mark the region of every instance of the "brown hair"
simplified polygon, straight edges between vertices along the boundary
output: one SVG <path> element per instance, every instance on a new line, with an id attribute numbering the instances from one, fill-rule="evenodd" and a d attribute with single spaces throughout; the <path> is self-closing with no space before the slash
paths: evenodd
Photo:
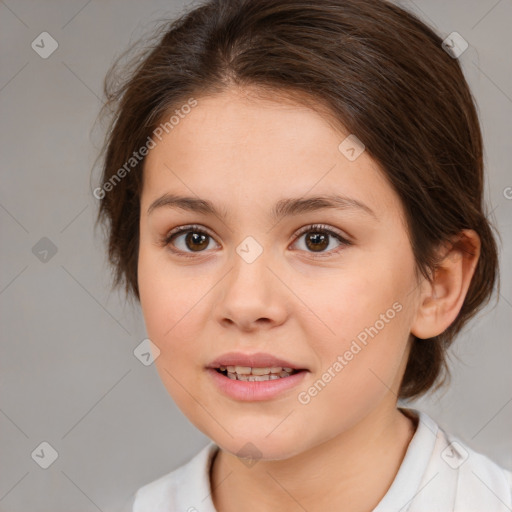
<path id="1" fill-rule="evenodd" d="M 456 320 L 440 335 L 427 340 L 414 339 L 400 390 L 400 398 L 412 398 L 426 392 L 443 376 L 440 386 L 449 374 L 445 359 L 447 348 L 464 325 L 490 299 L 498 276 L 497 246 L 484 212 L 482 139 L 476 107 L 458 61 L 443 50 L 441 38 L 415 16 L 384 0 L 209 0 L 170 23 L 166 22 L 155 34 L 156 43 L 133 58 L 128 66 L 120 63 L 128 53 L 121 56 L 105 78 L 106 109 L 113 116 L 105 145 L 102 181 L 94 195 L 100 199 L 97 223 L 102 222 L 108 235 L 108 256 L 114 270 L 114 287 L 124 282 L 126 291 L 139 299 L 137 271 L 141 185 L 144 159 L 131 160 L 132 169 L 125 167 L 137 150 L 143 146 L 167 113 L 186 103 L 189 98 L 215 94 L 231 86 L 249 87 L 309 101 L 308 105 L 321 105 L 349 132 L 361 139 L 371 157 L 376 160 L 401 200 L 417 270 L 429 280 L 438 262 L 435 250 L 467 228 L 476 230 L 481 240 L 481 254 L 466 297 Z M 127 74 L 120 80 L 119 69 Z"/>

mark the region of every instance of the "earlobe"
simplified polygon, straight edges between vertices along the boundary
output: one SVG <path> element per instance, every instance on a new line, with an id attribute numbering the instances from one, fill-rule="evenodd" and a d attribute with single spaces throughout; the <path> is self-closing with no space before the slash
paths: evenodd
<path id="1" fill-rule="evenodd" d="M 418 338 L 423 339 L 431 338 L 442 333 L 453 323 L 461 309 L 475 271 L 480 253 L 480 238 L 474 230 L 463 230 L 457 238 L 450 244 L 443 246 L 440 252 L 442 258 L 436 268 L 431 282 L 425 279 L 422 285 L 416 317 L 411 327 L 411 333 Z"/>

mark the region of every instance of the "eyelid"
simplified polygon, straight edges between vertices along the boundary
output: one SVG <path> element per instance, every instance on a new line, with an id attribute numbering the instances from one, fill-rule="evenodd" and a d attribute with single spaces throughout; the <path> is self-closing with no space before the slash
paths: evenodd
<path id="1" fill-rule="evenodd" d="M 294 235 L 294 237 L 298 237 L 307 232 L 316 230 L 330 234 L 336 235 L 343 242 L 347 244 L 351 244 L 352 243 L 348 234 L 346 234 L 338 229 L 328 225 L 315 223 L 317 224 L 312 224 L 304 226 L 304 227 L 299 229 Z"/>
<path id="2" fill-rule="evenodd" d="M 336 248 L 329 251 L 315 253 L 314 251 L 298 251 L 301 252 L 306 252 L 308 256 L 318 260 L 331 257 L 336 255 L 347 247 L 353 245 L 353 243 L 349 236 L 337 229 L 328 225 L 315 223 L 317 224 L 313 224 L 307 225 L 297 231 L 294 235 L 294 240 L 292 245 L 297 243 L 299 239 L 304 233 L 311 232 L 317 232 L 326 233 L 337 240 L 340 245 Z"/>
<path id="3" fill-rule="evenodd" d="M 201 225 L 195 224 L 189 224 L 183 225 L 174 228 L 164 236 L 164 240 L 170 240 L 171 237 L 179 233 L 183 232 L 192 231 L 203 232 L 214 238 L 212 232 L 207 228 Z"/>
<path id="4" fill-rule="evenodd" d="M 207 228 L 201 225 L 195 224 L 184 225 L 178 226 L 167 233 L 160 240 L 161 244 L 165 247 L 170 247 L 172 238 L 183 233 L 192 232 L 204 233 L 204 234 L 208 235 L 211 239 L 215 241 L 215 237 L 211 231 Z M 194 255 L 193 251 L 190 253 L 185 253 L 182 251 L 174 249 L 170 249 L 173 253 L 181 255 Z M 196 254 L 200 255 L 201 251 Z"/>

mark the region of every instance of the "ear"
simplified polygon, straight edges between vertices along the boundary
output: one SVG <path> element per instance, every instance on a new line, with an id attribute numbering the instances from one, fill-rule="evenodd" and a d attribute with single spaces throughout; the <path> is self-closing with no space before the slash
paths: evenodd
<path id="1" fill-rule="evenodd" d="M 480 254 L 481 243 L 478 234 L 473 230 L 463 230 L 455 240 L 443 246 L 439 252 L 441 260 L 433 273 L 432 283 L 425 279 L 423 280 L 419 303 L 415 319 L 411 327 L 411 333 L 421 339 L 427 339 L 438 335 L 445 331 L 455 320 L 462 306 L 472 279 Z"/>

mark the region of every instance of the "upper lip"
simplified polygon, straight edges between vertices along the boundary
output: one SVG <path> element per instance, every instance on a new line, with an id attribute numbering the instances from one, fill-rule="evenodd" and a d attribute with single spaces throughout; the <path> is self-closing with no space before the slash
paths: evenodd
<path id="1" fill-rule="evenodd" d="M 306 369 L 299 365 L 281 358 L 265 353 L 246 354 L 239 352 L 230 352 L 220 356 L 213 361 L 209 363 L 207 367 L 216 369 L 222 366 L 242 366 L 254 368 L 270 368 L 274 367 L 291 368 L 297 370 L 302 370 Z"/>

